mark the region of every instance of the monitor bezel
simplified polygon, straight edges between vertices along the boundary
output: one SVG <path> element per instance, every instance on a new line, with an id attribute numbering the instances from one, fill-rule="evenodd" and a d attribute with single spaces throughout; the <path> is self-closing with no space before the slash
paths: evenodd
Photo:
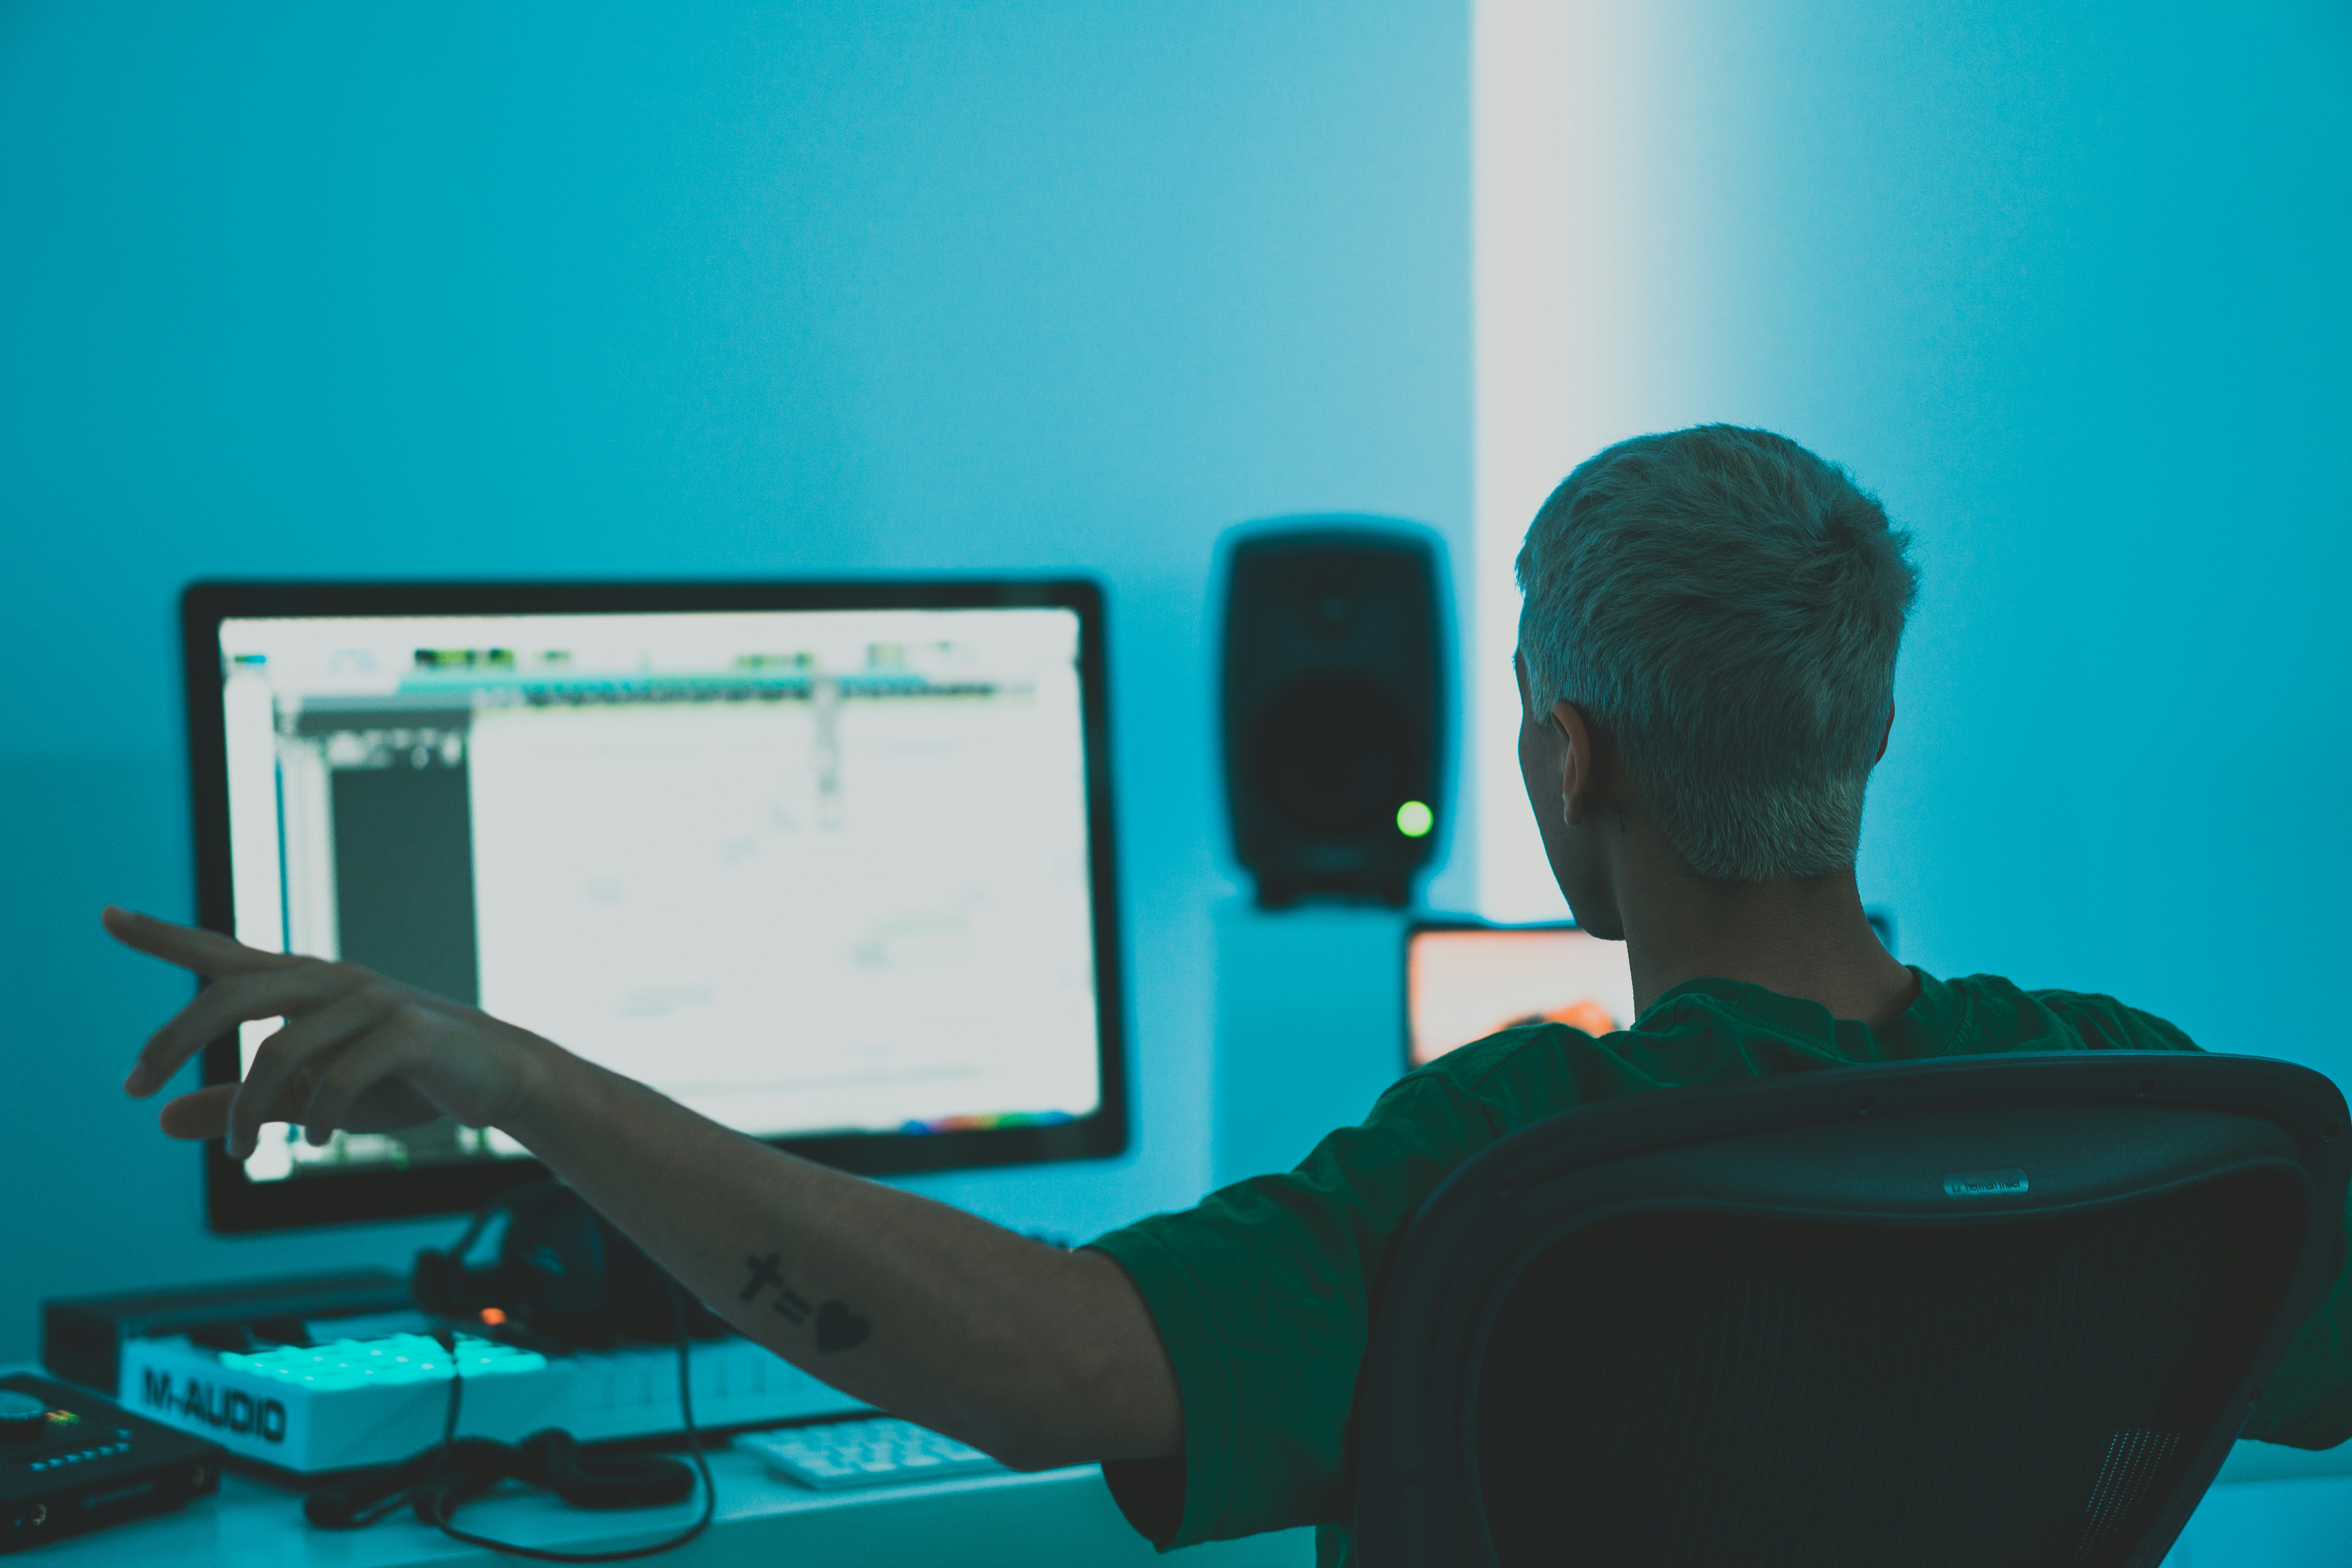
<path id="1" fill-rule="evenodd" d="M 229 934 L 234 929 L 219 625 L 226 619 L 332 616 L 1059 607 L 1079 616 L 1079 668 L 1096 958 L 1099 1102 L 1095 1113 L 1060 1125 L 937 1132 L 789 1136 L 766 1141 L 784 1151 L 860 1174 L 881 1176 L 1118 1157 L 1130 1144 L 1124 975 L 1112 799 L 1104 596 L 1099 584 L 1085 578 L 969 578 L 710 582 L 439 582 L 196 581 L 183 590 L 180 609 L 198 925 Z M 476 1210 L 509 1187 L 547 1175 L 540 1161 L 523 1158 L 405 1171 L 255 1183 L 215 1139 L 202 1151 L 206 1224 L 215 1233 L 236 1234 L 457 1214 Z M 205 1084 L 236 1081 L 239 1069 L 234 1033 L 205 1047 L 201 1075 Z"/>

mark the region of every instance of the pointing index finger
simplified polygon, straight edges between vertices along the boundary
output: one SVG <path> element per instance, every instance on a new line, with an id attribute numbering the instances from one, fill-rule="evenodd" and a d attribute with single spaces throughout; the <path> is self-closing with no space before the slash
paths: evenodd
<path id="1" fill-rule="evenodd" d="M 303 962 L 294 955 L 268 952 L 246 945 L 219 933 L 174 923 L 110 905 L 102 910 L 101 921 L 108 932 L 126 946 L 209 978 L 259 972 Z"/>

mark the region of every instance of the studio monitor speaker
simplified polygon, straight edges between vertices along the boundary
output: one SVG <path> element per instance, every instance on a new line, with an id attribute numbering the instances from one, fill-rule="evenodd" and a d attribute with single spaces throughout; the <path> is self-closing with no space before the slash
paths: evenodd
<path id="1" fill-rule="evenodd" d="M 1277 909 L 1313 896 L 1404 905 L 1432 853 L 1444 816 L 1444 724 L 1441 542 L 1424 528 L 1367 519 L 1311 519 L 1243 532 L 1228 547 L 1223 663 L 1223 730 L 1227 797 L 1236 856 L 1256 882 L 1258 903 Z"/>

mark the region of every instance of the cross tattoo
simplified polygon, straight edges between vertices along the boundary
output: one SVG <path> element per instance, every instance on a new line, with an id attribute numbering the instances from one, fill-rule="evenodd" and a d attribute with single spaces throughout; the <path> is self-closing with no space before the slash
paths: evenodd
<path id="1" fill-rule="evenodd" d="M 747 1257 L 744 1261 L 750 1276 L 740 1295 L 740 1300 L 745 1302 L 754 1301 L 762 1289 L 772 1288 L 783 1289 L 783 1279 L 781 1268 L 781 1255 L 772 1252 L 763 1257 L 756 1258 Z"/>

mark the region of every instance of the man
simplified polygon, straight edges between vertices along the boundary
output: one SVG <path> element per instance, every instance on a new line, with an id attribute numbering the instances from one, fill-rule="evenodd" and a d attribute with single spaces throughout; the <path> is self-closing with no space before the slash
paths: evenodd
<path id="1" fill-rule="evenodd" d="M 1882 509 L 1841 470 L 1777 435 L 1717 426 L 1625 441 L 1580 466 L 1541 509 L 1520 555 L 1519 763 L 1552 870 L 1585 929 L 1628 944 L 1640 1016 L 1633 1028 L 1599 1037 L 1557 1024 L 1514 1029 L 1452 1053 L 1391 1088 L 1361 1126 L 1332 1133 L 1295 1172 L 1251 1180 L 1066 1254 L 939 1204 L 781 1154 L 510 1025 L 346 965 L 254 951 L 222 937 L 110 909 L 106 926 L 124 942 L 215 980 L 148 1042 L 125 1087 L 150 1094 L 194 1052 L 243 1020 L 286 1016 L 240 1085 L 199 1089 L 164 1107 L 165 1131 L 248 1152 L 263 1121 L 299 1122 L 313 1141 L 446 1116 L 513 1135 L 746 1333 L 856 1397 L 976 1445 L 1018 1468 L 1100 1461 L 1129 1520 L 1163 1546 L 1317 1522 L 1327 1563 L 1347 1555 L 1344 1436 L 1382 1260 L 1426 1195 L 1482 1145 L 1543 1116 L 1611 1094 L 1872 1061 L 2024 1049 L 2196 1049 L 2176 1028 L 2104 996 L 2021 990 L 1991 976 L 1942 981 L 1895 963 L 1864 922 L 1853 873 L 1865 783 L 1888 740 L 1895 657 L 1916 579 Z M 2247 1435 L 2312 1447 L 2352 1437 L 2352 1292 L 2341 1278 L 2270 1385 Z M 781 1282 L 824 1308 L 802 1327 L 767 1309 Z"/>

